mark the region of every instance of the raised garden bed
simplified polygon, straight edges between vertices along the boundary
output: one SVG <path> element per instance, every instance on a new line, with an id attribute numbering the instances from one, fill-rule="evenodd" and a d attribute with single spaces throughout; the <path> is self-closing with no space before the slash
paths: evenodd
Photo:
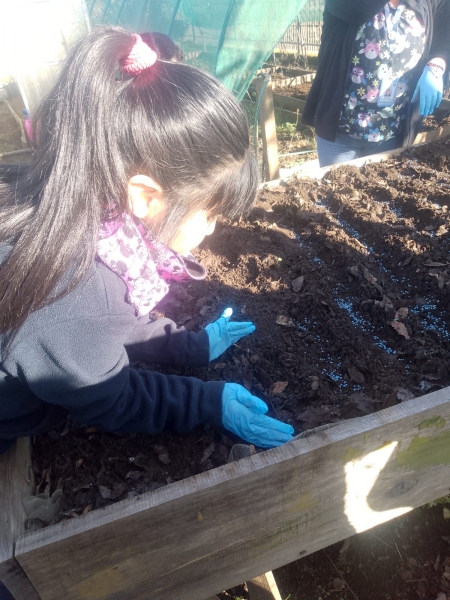
<path id="1" fill-rule="evenodd" d="M 44 600 L 60 598 L 148 598 L 200 598 L 291 561 L 447 493 L 450 457 L 447 448 L 450 410 L 449 257 L 450 144 L 441 142 L 398 153 L 387 163 L 332 169 L 320 182 L 305 178 L 263 192 L 251 216 L 239 224 L 224 222 L 197 253 L 210 272 L 209 281 L 174 287 L 160 311 L 193 330 L 216 318 L 224 306 L 232 305 L 237 319 L 254 319 L 258 330 L 206 369 L 182 370 L 182 374 L 240 382 L 269 402 L 273 413 L 299 430 L 361 416 L 327 431 L 223 467 L 232 440 L 219 431 L 202 430 L 181 439 L 173 436 L 119 436 L 72 428 L 37 438 L 34 445 L 36 480 L 42 489 L 64 488 L 63 523 L 24 536 L 16 546 L 16 556 Z M 364 491 L 360 486 L 367 466 L 374 475 Z M 50 581 L 44 570 L 49 560 L 54 565 Z M 148 491 L 101 510 L 93 509 Z"/>

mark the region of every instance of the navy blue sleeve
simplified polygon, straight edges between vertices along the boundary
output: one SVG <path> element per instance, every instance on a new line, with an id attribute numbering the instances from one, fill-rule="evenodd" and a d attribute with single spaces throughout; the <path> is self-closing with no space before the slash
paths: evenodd
<path id="1" fill-rule="evenodd" d="M 207 366 L 209 362 L 209 339 L 205 329 L 197 333 L 186 330 L 184 327 L 178 327 L 174 322 L 167 318 L 162 318 L 153 322 L 140 318 L 137 322 L 131 333 L 126 339 L 125 344 L 129 357 L 132 362 L 140 361 L 149 364 L 155 364 L 175 366 Z"/>
<path id="2" fill-rule="evenodd" d="M 119 314 L 67 320 L 56 327 L 43 327 L 24 340 L 15 351 L 20 354 L 20 379 L 36 397 L 48 404 L 60 406 L 68 411 L 76 422 L 95 425 L 106 430 L 158 433 L 164 430 L 183 432 L 190 430 L 200 423 L 221 425 L 221 417 L 223 382 L 204 382 L 195 378 L 170 376 L 150 371 L 130 368 L 124 342 L 130 330 L 130 314 Z"/>

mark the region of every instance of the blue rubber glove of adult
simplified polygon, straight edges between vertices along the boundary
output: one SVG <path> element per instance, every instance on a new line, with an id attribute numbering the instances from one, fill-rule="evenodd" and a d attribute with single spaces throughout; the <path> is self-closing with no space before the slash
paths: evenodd
<path id="1" fill-rule="evenodd" d="M 222 422 L 224 427 L 246 441 L 263 448 L 269 448 L 281 445 L 291 440 L 294 430 L 290 425 L 266 416 L 268 409 L 266 403 L 251 394 L 241 385 L 232 383 L 226 383 L 222 395 Z"/>
<path id="2" fill-rule="evenodd" d="M 243 337 L 255 331 L 255 325 L 251 322 L 228 322 L 233 312 L 231 308 L 226 308 L 221 317 L 216 321 L 206 326 L 205 329 L 209 337 L 210 353 L 210 362 L 218 357 L 229 347 Z"/>
<path id="3" fill-rule="evenodd" d="M 419 96 L 420 98 L 420 114 L 425 117 L 432 114 L 434 110 L 438 107 L 442 99 L 443 93 L 443 70 L 441 75 L 439 72 L 441 70 L 437 68 L 437 75 L 433 74 L 432 70 L 426 65 L 419 80 L 412 98 L 411 102 L 415 102 Z"/>

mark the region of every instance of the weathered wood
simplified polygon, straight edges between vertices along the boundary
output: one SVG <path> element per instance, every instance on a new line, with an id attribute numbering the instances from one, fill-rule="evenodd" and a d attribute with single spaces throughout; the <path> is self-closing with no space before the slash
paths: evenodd
<path id="1" fill-rule="evenodd" d="M 0 563 L 0 580 L 6 587 L 14 598 L 16 600 L 41 600 L 25 573 L 17 561 L 13 558 Z"/>
<path id="2" fill-rule="evenodd" d="M 30 460 L 30 446 L 28 438 L 21 438 L 7 452 L 0 456 L 0 579 L 16 600 L 39 600 L 39 597 L 21 567 L 13 557 L 14 553 L 14 546 L 17 539 L 25 530 L 26 514 L 22 502 L 25 495 L 29 494 L 33 487 L 33 481 Z"/>
<path id="3" fill-rule="evenodd" d="M 429 131 L 425 132 L 420 132 L 416 137 L 414 141 L 414 145 L 416 145 L 430 142 L 450 135 L 450 125 L 446 125 L 448 126 L 441 127 L 434 130 Z"/>
<path id="4" fill-rule="evenodd" d="M 250 600 L 282 600 L 273 573 L 270 571 L 265 574 L 247 581 L 247 586 L 250 597 Z"/>
<path id="5" fill-rule="evenodd" d="M 322 432 L 175 483 L 135 499 L 124 501 L 75 519 L 22 536 L 16 544 L 16 556 L 43 600 L 143 600 L 150 597 L 154 600 L 197 600 L 278 567 L 393 518 L 449 492 L 450 466 L 450 387 L 373 414 L 347 422 Z"/>
<path id="6" fill-rule="evenodd" d="M 262 101 L 260 107 L 259 121 L 260 121 L 266 179 L 270 180 L 274 180 L 279 178 L 279 165 L 277 139 L 276 126 L 273 99 L 273 93 L 270 79 L 263 93 Z M 264 83 L 264 78 L 256 78 L 256 85 L 258 99 Z"/>

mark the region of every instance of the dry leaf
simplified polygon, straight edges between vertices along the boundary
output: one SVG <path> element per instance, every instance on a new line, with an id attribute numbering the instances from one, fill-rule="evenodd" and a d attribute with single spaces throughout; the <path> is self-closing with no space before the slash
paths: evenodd
<path id="1" fill-rule="evenodd" d="M 410 337 L 405 325 L 402 323 L 397 321 L 393 321 L 392 320 L 391 325 L 398 333 L 404 337 L 409 340 L 411 338 Z"/>
<path id="2" fill-rule="evenodd" d="M 374 409 L 373 405 L 375 401 L 362 392 L 357 392 L 349 396 L 352 401 L 363 414 L 371 414 Z"/>
<path id="3" fill-rule="evenodd" d="M 82 458 L 78 460 L 77 460 L 75 465 L 77 470 L 81 467 L 84 461 L 84 459 Z"/>
<path id="4" fill-rule="evenodd" d="M 201 459 L 200 464 L 202 464 L 206 462 L 206 461 L 211 455 L 215 450 L 215 443 L 211 443 L 205 450 Z"/>
<path id="5" fill-rule="evenodd" d="M 288 383 L 287 381 L 278 381 L 272 385 L 269 391 L 270 395 L 278 395 L 282 393 L 285 389 L 287 387 Z"/>
<path id="6" fill-rule="evenodd" d="M 99 485 L 98 487 L 101 497 L 105 499 L 109 499 L 111 497 L 112 493 L 110 489 L 105 486 Z"/>
<path id="7" fill-rule="evenodd" d="M 288 327 L 295 327 L 295 324 L 292 319 L 282 315 L 278 315 L 276 318 L 276 323 L 283 326 Z"/>
<path id="8" fill-rule="evenodd" d="M 82 514 L 83 515 L 87 514 L 92 508 L 92 504 L 90 504 L 86 506 L 83 511 Z"/>
<path id="9" fill-rule="evenodd" d="M 383 297 L 382 301 L 379 301 L 375 300 L 375 305 L 384 308 L 385 310 L 389 310 L 394 308 L 392 301 L 387 296 L 383 296 Z"/>
<path id="10" fill-rule="evenodd" d="M 318 390 L 319 386 L 319 382 L 320 381 L 316 380 L 311 383 L 311 390 L 315 391 Z"/>
<path id="11" fill-rule="evenodd" d="M 406 318 L 408 316 L 409 310 L 407 307 L 400 307 L 397 311 L 395 316 L 395 320 L 402 319 Z"/>
<path id="12" fill-rule="evenodd" d="M 407 389 L 403 387 L 399 387 L 397 392 L 397 396 L 400 401 L 403 402 L 413 399 L 415 397 L 413 393 Z"/>
<path id="13" fill-rule="evenodd" d="M 244 387 L 249 391 L 251 390 L 252 386 L 252 374 L 250 370 L 246 369 L 244 373 L 243 380 Z"/>
<path id="14" fill-rule="evenodd" d="M 304 276 L 300 276 L 295 279 L 291 281 L 291 284 L 294 292 L 296 293 L 300 292 L 303 286 L 304 282 Z"/>
<path id="15" fill-rule="evenodd" d="M 365 279 L 376 288 L 380 295 L 383 295 L 383 290 L 382 286 L 378 283 L 376 278 L 369 272 L 367 268 L 364 268 L 363 271 Z"/>
<path id="16" fill-rule="evenodd" d="M 448 263 L 444 263 L 429 261 L 424 263 L 424 266 L 433 268 L 433 267 L 437 268 L 438 267 L 446 267 Z"/>
<path id="17" fill-rule="evenodd" d="M 348 373 L 353 381 L 357 383 L 358 384 L 363 384 L 365 383 L 365 379 L 364 374 L 360 372 L 358 368 L 354 366 L 349 366 L 348 369 Z"/>
<path id="18" fill-rule="evenodd" d="M 337 591 L 341 591 L 345 589 L 346 585 L 346 584 L 343 580 L 338 578 L 334 578 L 333 581 L 333 589 Z"/>

